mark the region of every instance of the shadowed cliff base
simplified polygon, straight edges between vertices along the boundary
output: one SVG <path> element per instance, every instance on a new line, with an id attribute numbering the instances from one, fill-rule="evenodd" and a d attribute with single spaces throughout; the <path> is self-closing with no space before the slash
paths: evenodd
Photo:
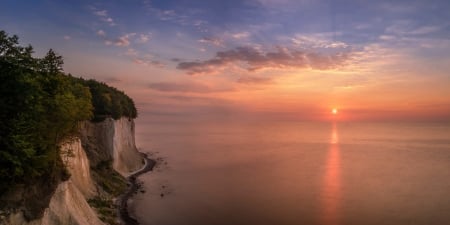
<path id="1" fill-rule="evenodd" d="M 149 171 L 152 171 L 156 163 L 156 161 L 152 159 L 148 158 L 147 154 L 141 153 L 145 162 L 143 167 L 139 170 L 134 172 L 127 177 L 128 185 L 128 189 L 123 195 L 118 198 L 117 202 L 118 208 L 118 212 L 121 223 L 127 225 L 137 225 L 139 224 L 137 220 L 129 215 L 128 208 L 128 199 L 132 197 L 137 191 L 139 187 L 137 181 L 137 177 Z"/>

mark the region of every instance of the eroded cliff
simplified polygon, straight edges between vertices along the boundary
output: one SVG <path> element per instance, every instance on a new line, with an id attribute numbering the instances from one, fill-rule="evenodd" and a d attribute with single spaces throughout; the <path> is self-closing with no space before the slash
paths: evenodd
<path id="1" fill-rule="evenodd" d="M 102 122 L 98 123 L 84 122 L 81 126 L 81 138 L 84 149 L 85 148 L 89 158 L 91 166 L 95 167 L 100 163 L 106 161 L 112 161 L 114 169 L 122 175 L 126 175 L 142 166 L 142 158 L 135 145 L 135 137 L 134 139 L 135 127 L 133 119 L 123 118 L 115 120 L 108 118 Z"/>
<path id="2" fill-rule="evenodd" d="M 118 188 L 113 187 L 123 185 L 124 183 L 119 184 L 113 179 L 125 180 L 119 176 L 114 174 L 116 171 L 125 176 L 142 166 L 142 158 L 135 145 L 134 134 L 134 123 L 132 119 L 122 118 L 118 120 L 108 119 L 98 123 L 84 122 L 81 124 L 79 137 L 71 139 L 61 144 L 61 157 L 71 175 L 69 179 L 59 184 L 51 197 L 49 205 L 45 210 L 42 218 L 31 221 L 26 221 L 20 209 L 12 209 L 9 215 L 0 220 L 0 224 L 23 225 L 51 225 L 64 224 L 83 225 L 87 224 L 100 225 L 106 224 L 98 218 L 100 218 L 96 211 L 88 203 L 88 199 L 111 199 L 111 196 L 118 195 L 117 190 L 122 190 Z M 107 172 L 108 176 L 103 175 Z M 112 165 L 113 171 L 109 165 Z"/>

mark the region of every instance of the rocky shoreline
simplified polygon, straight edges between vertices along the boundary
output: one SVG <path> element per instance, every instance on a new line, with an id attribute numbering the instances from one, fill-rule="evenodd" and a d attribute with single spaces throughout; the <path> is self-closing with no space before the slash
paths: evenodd
<path id="1" fill-rule="evenodd" d="M 129 215 L 128 208 L 128 199 L 130 198 L 138 191 L 139 185 L 137 181 L 137 177 L 149 171 L 153 170 L 156 163 L 153 159 L 148 158 L 148 157 L 144 152 L 142 154 L 144 161 L 144 166 L 139 170 L 134 172 L 126 177 L 128 184 L 128 188 L 126 192 L 119 197 L 116 203 L 118 207 L 118 212 L 119 218 L 122 224 L 129 225 L 137 225 L 139 224 L 137 220 Z"/>

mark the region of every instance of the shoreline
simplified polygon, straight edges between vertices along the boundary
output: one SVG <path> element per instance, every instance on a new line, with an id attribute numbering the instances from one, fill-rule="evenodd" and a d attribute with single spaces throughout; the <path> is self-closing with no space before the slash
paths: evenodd
<path id="1" fill-rule="evenodd" d="M 130 225 L 137 225 L 139 224 L 137 220 L 129 215 L 128 206 L 128 200 L 137 192 L 138 188 L 137 177 L 149 171 L 152 171 L 155 165 L 156 165 L 156 161 L 152 159 L 148 158 L 147 154 L 141 153 L 143 157 L 144 161 L 144 166 L 140 169 L 132 173 L 126 177 L 128 184 L 128 188 L 125 193 L 118 197 L 116 204 L 118 207 L 118 214 L 121 224 Z"/>

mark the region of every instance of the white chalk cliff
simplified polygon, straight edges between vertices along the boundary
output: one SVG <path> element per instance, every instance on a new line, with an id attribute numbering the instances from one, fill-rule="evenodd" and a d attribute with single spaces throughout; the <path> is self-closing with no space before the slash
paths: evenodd
<path id="1" fill-rule="evenodd" d="M 134 136 L 135 130 L 134 121 L 131 119 L 123 118 L 116 120 L 109 118 L 100 123 L 94 123 L 86 122 L 82 124 L 81 133 L 82 143 L 88 147 L 88 156 L 92 163 L 97 164 L 95 162 L 109 159 L 113 159 L 113 168 L 122 175 L 127 175 L 131 172 L 138 169 L 142 166 L 142 157 L 136 149 Z"/>
<path id="2" fill-rule="evenodd" d="M 76 138 L 61 145 L 61 152 L 63 161 L 67 167 L 71 175 L 70 179 L 59 184 L 50 201 L 49 207 L 45 211 L 43 217 L 34 221 L 26 222 L 21 213 L 14 214 L 10 216 L 6 224 L 17 225 L 56 225 L 60 224 L 81 225 L 102 225 L 104 224 L 98 217 L 94 209 L 92 209 L 86 201 L 97 194 L 95 182 L 91 176 L 90 167 L 100 161 L 105 160 L 112 160 L 113 168 L 122 175 L 126 175 L 142 166 L 142 158 L 136 148 L 134 136 L 134 121 L 125 117 L 118 120 L 108 119 L 99 123 L 85 122 L 81 124 L 81 133 L 80 138 Z"/>

